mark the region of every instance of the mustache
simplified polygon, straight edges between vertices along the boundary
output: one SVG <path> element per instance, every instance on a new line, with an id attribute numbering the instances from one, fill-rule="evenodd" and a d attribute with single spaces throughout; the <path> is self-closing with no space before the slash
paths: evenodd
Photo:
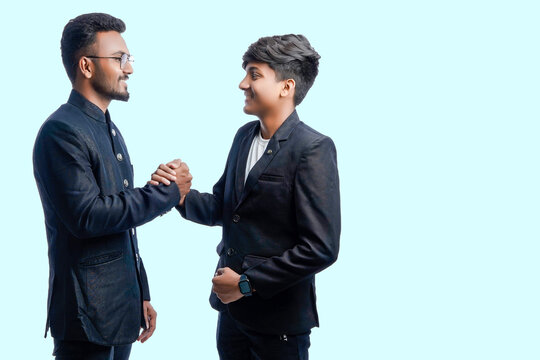
<path id="1" fill-rule="evenodd" d="M 126 76 L 119 78 L 119 80 L 128 80 L 129 78 L 130 77 L 126 75 Z"/>

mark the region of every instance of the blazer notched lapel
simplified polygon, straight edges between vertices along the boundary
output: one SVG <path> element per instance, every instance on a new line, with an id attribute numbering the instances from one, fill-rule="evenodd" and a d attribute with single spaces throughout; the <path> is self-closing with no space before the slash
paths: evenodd
<path id="1" fill-rule="evenodd" d="M 251 170 L 243 187 L 244 181 L 247 158 L 255 131 L 261 127 L 257 125 L 250 133 L 251 137 L 248 136 L 251 141 L 246 141 L 246 137 L 242 144 L 238 158 L 236 184 L 237 193 L 241 194 L 239 200 L 237 197 L 237 204 L 235 208 L 236 210 L 249 194 L 257 182 L 263 172 L 277 155 L 281 147 L 280 143 L 287 140 L 289 136 L 300 121 L 295 110 L 280 127 L 273 136 L 269 142 L 263 155 L 257 162 Z"/>
<path id="2" fill-rule="evenodd" d="M 256 123 L 247 133 L 247 134 L 240 142 L 236 165 L 235 192 L 235 196 L 236 204 L 238 204 L 241 195 L 244 189 L 244 183 L 246 167 L 247 160 L 249 153 L 250 148 L 254 137 L 257 131 L 259 131 L 260 127 L 259 123 Z"/>

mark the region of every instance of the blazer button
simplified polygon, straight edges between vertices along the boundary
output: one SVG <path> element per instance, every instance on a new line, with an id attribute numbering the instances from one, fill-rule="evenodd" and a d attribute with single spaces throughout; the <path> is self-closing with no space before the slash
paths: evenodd
<path id="1" fill-rule="evenodd" d="M 267 152 L 268 155 L 271 155 L 273 153 L 272 149 L 269 149 Z"/>
<path id="2" fill-rule="evenodd" d="M 124 179 L 123 183 L 125 188 L 127 188 L 129 185 L 129 183 L 127 179 Z"/>
<path id="3" fill-rule="evenodd" d="M 123 159 L 123 157 L 121 153 L 118 153 L 117 156 L 116 155 L 118 161 L 122 161 Z"/>
<path id="4" fill-rule="evenodd" d="M 237 214 L 236 213 L 233 217 L 233 219 L 232 219 L 234 223 L 238 223 L 240 220 L 240 216 Z"/>
<path id="5" fill-rule="evenodd" d="M 230 256 L 234 255 L 235 251 L 233 248 L 229 248 L 227 251 L 227 255 Z"/>
<path id="6" fill-rule="evenodd" d="M 111 132 L 113 136 L 116 136 L 116 132 L 115 129 L 112 129 Z"/>

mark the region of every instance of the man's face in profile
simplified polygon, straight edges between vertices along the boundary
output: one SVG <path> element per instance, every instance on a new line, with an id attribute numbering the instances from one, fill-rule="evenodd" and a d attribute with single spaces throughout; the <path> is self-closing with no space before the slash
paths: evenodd
<path id="1" fill-rule="evenodd" d="M 244 91 L 245 97 L 245 102 L 244 111 L 246 114 L 255 115 L 260 118 L 276 107 L 279 100 L 282 87 L 281 82 L 277 80 L 275 71 L 266 63 L 254 62 L 249 62 L 246 66 L 246 75 L 239 85 L 239 88 Z"/>
<path id="2" fill-rule="evenodd" d="M 126 62 L 123 69 L 121 67 L 121 57 L 125 54 L 129 55 L 129 51 L 125 42 L 120 33 L 113 31 L 97 32 L 95 44 L 91 46 L 85 55 L 90 56 L 103 57 L 101 58 L 90 58 L 95 66 L 95 76 L 91 78 L 91 83 L 96 92 L 108 99 L 115 100 L 128 101 L 129 97 L 128 86 L 126 81 L 133 72 L 133 68 L 130 62 Z"/>

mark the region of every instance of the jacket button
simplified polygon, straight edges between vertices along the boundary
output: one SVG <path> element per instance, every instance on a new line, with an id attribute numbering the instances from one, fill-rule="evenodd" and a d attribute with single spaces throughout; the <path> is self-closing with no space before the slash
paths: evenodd
<path id="1" fill-rule="evenodd" d="M 269 149 L 267 152 L 267 154 L 271 155 L 273 153 L 272 149 Z"/>
<path id="2" fill-rule="evenodd" d="M 124 179 L 123 183 L 125 188 L 127 188 L 129 185 L 129 183 L 127 179 Z"/>
<path id="3" fill-rule="evenodd" d="M 113 136 L 116 136 L 116 132 L 115 129 L 112 129 L 111 132 Z"/>
<path id="4" fill-rule="evenodd" d="M 118 153 L 117 156 L 116 155 L 118 161 L 122 161 L 123 159 L 123 157 L 121 153 Z"/>
<path id="5" fill-rule="evenodd" d="M 238 223 L 240 220 L 240 216 L 237 214 L 236 213 L 233 217 L 233 219 L 232 219 L 234 223 Z"/>
<path id="6" fill-rule="evenodd" d="M 229 248 L 227 251 L 227 255 L 230 256 L 232 256 L 235 252 L 236 251 L 232 248 Z"/>

